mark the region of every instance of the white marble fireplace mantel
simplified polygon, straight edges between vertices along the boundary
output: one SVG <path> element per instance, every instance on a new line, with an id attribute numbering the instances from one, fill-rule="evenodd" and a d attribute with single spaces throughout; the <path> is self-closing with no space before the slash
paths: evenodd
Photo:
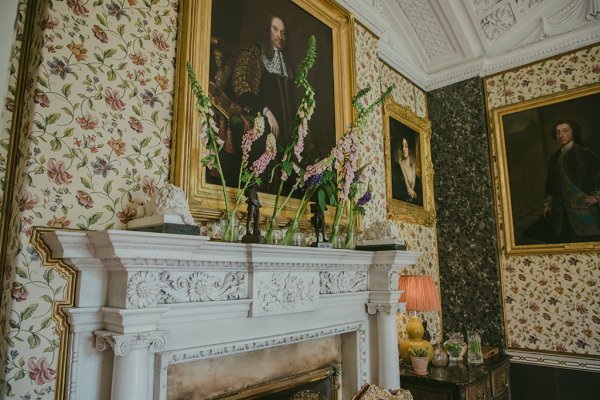
<path id="1" fill-rule="evenodd" d="M 167 369 L 169 365 L 271 347 L 333 335 L 353 334 L 354 339 L 343 345 L 343 393 L 352 393 L 367 381 L 386 388 L 400 388 L 395 312 L 402 309 L 397 288 L 400 269 L 415 263 L 421 254 L 416 252 L 398 251 L 371 252 L 214 242 L 203 237 L 123 231 L 76 232 L 59 230 L 43 233 L 43 239 L 50 249 L 52 258 L 59 258 L 78 271 L 75 306 L 68 310 L 70 331 L 68 399 L 167 399 Z"/>

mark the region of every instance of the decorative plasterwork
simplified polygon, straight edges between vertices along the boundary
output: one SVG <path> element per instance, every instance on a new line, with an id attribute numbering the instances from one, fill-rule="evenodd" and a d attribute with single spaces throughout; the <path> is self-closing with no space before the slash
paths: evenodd
<path id="1" fill-rule="evenodd" d="M 160 274 L 161 287 L 158 302 L 160 304 L 215 301 L 244 299 L 248 298 L 247 274 L 241 271 L 224 273 L 193 272 L 191 273 L 171 272 L 165 271 Z"/>
<path id="2" fill-rule="evenodd" d="M 545 1 L 541 0 L 467 0 L 448 2 L 410 0 L 406 1 L 394 0 L 367 1 L 359 0 L 338 0 L 346 7 L 363 23 L 379 37 L 378 54 L 381 59 L 423 89 L 428 91 L 477 76 L 485 76 L 500 71 L 510 69 L 595 43 L 600 39 L 600 10 L 596 0 Z"/>
<path id="3" fill-rule="evenodd" d="M 398 304 L 389 304 L 371 303 L 367 303 L 367 312 L 370 314 L 375 314 L 378 312 L 384 313 L 390 315 L 394 314 L 402 310 L 404 308 Z"/>
<path id="4" fill-rule="evenodd" d="M 594 18 L 590 15 L 586 15 L 588 11 L 587 5 L 589 0 L 577 0 L 569 3 L 556 14 L 546 17 L 542 17 L 541 30 L 541 38 L 560 35 L 580 28 L 585 25 L 590 20 Z"/>
<path id="5" fill-rule="evenodd" d="M 476 14 L 481 16 L 482 15 L 486 14 L 491 8 L 502 1 L 503 0 L 471 0 L 472 3 L 475 10 Z"/>
<path id="6" fill-rule="evenodd" d="M 366 291 L 368 282 L 367 275 L 365 271 L 352 272 L 348 271 L 335 272 L 323 271 L 320 274 L 320 294 L 335 294 L 342 293 Z"/>
<path id="7" fill-rule="evenodd" d="M 434 60 L 452 54 L 457 53 L 449 38 L 449 33 L 444 30 L 444 25 L 435 11 L 430 2 L 421 0 L 394 0 L 399 8 L 403 11 L 416 35 L 422 47 L 430 60 Z"/>
<path id="8" fill-rule="evenodd" d="M 157 273 L 145 272 L 139 272 L 134 274 L 128 281 L 127 288 L 127 300 L 128 306 L 131 306 L 135 308 L 142 308 L 151 307 L 157 304 L 159 288 L 159 283 Z"/>
<path id="9" fill-rule="evenodd" d="M 161 331 L 127 334 L 119 334 L 109 331 L 95 331 L 94 334 L 96 337 L 96 350 L 103 351 L 109 348 L 112 348 L 116 356 L 126 356 L 134 349 L 143 349 L 144 351 L 155 352 L 164 349 L 167 343 L 166 332 Z"/>
<path id="10" fill-rule="evenodd" d="M 314 309 L 318 303 L 319 290 L 318 277 L 315 273 L 276 272 L 268 274 L 267 280 L 263 278 L 265 274 L 255 274 L 254 279 L 259 281 L 255 283 L 257 290 L 253 305 L 253 316 L 279 314 L 294 312 L 306 311 Z"/>
<path id="11" fill-rule="evenodd" d="M 486 37 L 490 40 L 495 40 L 517 22 L 510 6 L 507 4 L 502 7 L 487 15 L 480 21 L 480 26 Z"/>

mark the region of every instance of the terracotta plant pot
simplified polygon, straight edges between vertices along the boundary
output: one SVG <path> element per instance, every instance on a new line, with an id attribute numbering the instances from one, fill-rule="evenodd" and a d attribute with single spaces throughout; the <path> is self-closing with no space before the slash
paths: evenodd
<path id="1" fill-rule="evenodd" d="M 410 355 L 412 356 L 410 356 L 413 369 L 416 375 L 425 375 L 429 374 L 427 369 L 429 361 L 429 357 L 417 357 Z"/>

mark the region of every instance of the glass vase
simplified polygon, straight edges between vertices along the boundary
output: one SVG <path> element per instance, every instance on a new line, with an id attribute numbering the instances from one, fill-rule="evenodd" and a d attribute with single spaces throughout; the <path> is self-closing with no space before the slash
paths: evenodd
<path id="1" fill-rule="evenodd" d="M 264 243 L 269 244 L 280 244 L 281 237 L 281 231 L 277 227 L 276 218 L 272 218 L 267 221 L 266 230 L 264 238 Z"/>
<path id="2" fill-rule="evenodd" d="M 463 360 L 463 356 L 466 350 L 466 345 L 463 335 L 459 333 L 449 334 L 449 339 L 444 342 L 444 348 L 448 354 L 450 362 L 457 362 Z"/>
<path id="3" fill-rule="evenodd" d="M 481 338 L 478 333 L 470 330 L 467 334 L 468 338 L 468 346 L 467 344 L 468 352 L 467 359 L 469 364 L 479 364 L 483 363 L 483 360 L 481 344 Z"/>
<path id="4" fill-rule="evenodd" d="M 300 237 L 296 237 L 299 232 L 299 222 L 296 220 L 294 220 L 287 229 L 284 240 L 284 245 L 289 246 L 298 246 L 301 244 L 297 244 Z"/>
<path id="5" fill-rule="evenodd" d="M 349 224 L 346 230 L 343 247 L 344 249 L 353 250 L 355 247 L 355 227 L 354 223 L 349 223 Z"/>
<path id="6" fill-rule="evenodd" d="M 237 242 L 239 239 L 239 221 L 236 214 L 225 215 L 219 222 L 222 235 L 221 240 L 225 242 Z"/>

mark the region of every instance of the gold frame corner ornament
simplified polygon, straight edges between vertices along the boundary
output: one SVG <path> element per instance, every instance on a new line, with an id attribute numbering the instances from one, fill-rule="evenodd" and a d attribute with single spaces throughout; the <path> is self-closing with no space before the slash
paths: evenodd
<path id="1" fill-rule="evenodd" d="M 67 398 L 67 392 L 69 388 L 68 379 L 69 375 L 68 368 L 70 345 L 69 340 L 71 329 L 66 311 L 66 309 L 74 306 L 76 287 L 78 275 L 77 271 L 68 265 L 61 259 L 55 259 L 51 257 L 51 252 L 43 239 L 43 235 L 47 233 L 58 229 L 54 228 L 35 226 L 32 231 L 30 242 L 40 256 L 41 265 L 46 268 L 51 268 L 65 279 L 64 299 L 60 300 L 54 299 L 52 306 L 52 318 L 56 324 L 56 328 L 59 336 L 59 343 L 56 367 L 55 388 L 55 400 L 61 400 Z M 78 231 L 73 229 L 63 229 L 66 231 Z"/>
<path id="2" fill-rule="evenodd" d="M 388 215 L 391 219 L 404 222 L 428 226 L 434 226 L 436 217 L 434 199 L 433 179 L 434 175 L 430 146 L 431 132 L 431 122 L 427 119 L 420 117 L 409 108 L 390 100 L 384 104 L 383 125 L 385 160 L 386 197 Z M 392 198 L 392 162 L 390 130 L 390 117 L 418 133 L 420 150 L 420 162 L 422 169 L 422 177 L 423 207 Z"/>
<path id="3" fill-rule="evenodd" d="M 498 235 L 500 240 L 500 251 L 508 256 L 519 255 L 536 255 L 587 252 L 600 252 L 600 242 L 517 245 L 515 242 L 514 227 L 511 199 L 509 175 L 507 160 L 507 152 L 504 137 L 504 128 L 502 119 L 505 115 L 575 99 L 585 96 L 600 93 L 600 84 L 595 84 L 530 100 L 496 108 L 488 112 L 488 116 L 492 170 L 494 174 L 492 178 L 493 186 Z"/>
<path id="4" fill-rule="evenodd" d="M 192 215 L 198 220 L 218 220 L 225 208 L 220 186 L 207 183 L 205 179 L 205 169 L 200 166 L 202 150 L 198 135 L 198 116 L 186 69 L 187 60 L 191 63 L 197 74 L 200 85 L 204 88 L 208 88 L 209 72 L 212 0 L 181 0 L 179 18 L 179 31 L 176 61 L 176 76 L 173 131 L 173 158 L 171 168 L 171 181 L 183 189 L 186 194 Z M 354 66 L 354 17 L 333 0 L 290 0 L 295 4 L 331 29 L 333 42 L 332 51 L 333 65 L 336 139 L 341 137 L 354 115 L 351 102 L 355 89 Z M 275 196 L 262 193 L 261 198 L 262 207 L 261 214 L 271 216 Z M 281 214 L 280 225 L 293 217 L 298 201 L 292 198 Z M 228 195 L 231 200 L 235 195 L 235 188 L 229 188 Z M 329 209 L 326 216 L 328 221 L 332 220 L 333 214 Z"/>

